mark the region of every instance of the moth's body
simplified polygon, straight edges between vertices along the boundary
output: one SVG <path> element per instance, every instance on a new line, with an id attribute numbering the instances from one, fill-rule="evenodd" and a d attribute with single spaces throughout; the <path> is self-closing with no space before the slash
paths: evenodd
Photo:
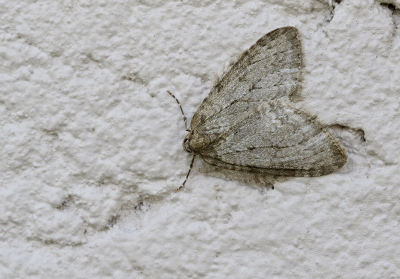
<path id="1" fill-rule="evenodd" d="M 325 127 L 313 117 L 304 112 L 296 110 L 289 99 L 300 91 L 302 74 L 302 54 L 301 45 L 297 29 L 293 27 L 284 27 L 273 31 L 267 34 L 258 41 L 247 51 L 240 58 L 218 84 L 213 87 L 209 95 L 199 107 L 192 119 L 190 132 L 186 137 L 183 144 L 185 151 L 201 156 L 205 162 L 217 166 L 230 169 L 275 175 L 296 176 L 316 176 L 325 175 L 335 171 L 342 167 L 347 161 L 346 153 L 337 139 L 327 131 Z"/>

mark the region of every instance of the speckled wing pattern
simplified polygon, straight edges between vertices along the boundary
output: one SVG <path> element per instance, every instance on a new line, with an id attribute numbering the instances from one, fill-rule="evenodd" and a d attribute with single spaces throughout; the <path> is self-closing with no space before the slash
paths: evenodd
<path id="1" fill-rule="evenodd" d="M 290 97 L 298 93 L 300 89 L 302 65 L 302 55 L 301 44 L 297 29 L 293 27 L 283 27 L 275 30 L 267 34 L 257 41 L 249 50 L 245 52 L 218 84 L 213 87 L 209 95 L 203 102 L 193 117 L 191 124 L 191 131 L 188 137 L 188 146 L 191 151 L 201 156 L 207 163 L 225 168 L 238 170 L 276 175 L 299 176 L 318 176 L 327 174 L 337 170 L 345 164 L 347 160 L 346 153 L 337 139 L 326 130 L 324 126 L 313 117 L 295 108 L 291 105 Z"/>
<path id="2" fill-rule="evenodd" d="M 297 92 L 300 87 L 302 61 L 301 56 L 301 45 L 297 29 L 292 27 L 284 27 L 273 31 L 267 34 L 257 41 L 249 50 L 245 51 L 239 59 L 226 74 L 219 83 L 213 87 L 208 97 L 205 99 L 196 112 L 191 122 L 191 130 L 195 129 L 202 133 L 209 135 L 213 138 L 230 128 L 237 120 L 238 116 L 247 111 L 257 108 L 260 104 L 260 102 L 269 101 L 277 98 L 288 97 Z"/>

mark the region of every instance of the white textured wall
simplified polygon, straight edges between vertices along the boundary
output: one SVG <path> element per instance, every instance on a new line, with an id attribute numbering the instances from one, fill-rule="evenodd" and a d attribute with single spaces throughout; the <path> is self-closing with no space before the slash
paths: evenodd
<path id="1" fill-rule="evenodd" d="M 267 0 L 249 1 L 174 1 L 154 0 L 110 1 L 69 0 L 61 1 L 15 1 L 1 0 L 0 8 L 0 278 L 400 278 L 400 169 L 399 165 L 400 137 L 400 50 L 400 11 L 371 0 L 345 0 L 330 7 L 328 1 Z M 180 147 L 185 133 L 179 109 L 166 90 L 174 91 L 190 118 L 206 95 L 215 77 L 235 57 L 270 30 L 287 25 L 296 26 L 302 35 L 305 58 L 304 81 L 301 104 L 305 110 L 315 113 L 323 123 L 336 126 L 335 131 L 349 152 L 349 163 L 339 172 L 324 177 L 277 179 L 274 190 L 259 184 L 216 177 L 219 172 L 197 159 L 186 188 L 174 194 L 186 174 L 191 157 Z M 400 1 L 387 1 L 400 7 Z"/>

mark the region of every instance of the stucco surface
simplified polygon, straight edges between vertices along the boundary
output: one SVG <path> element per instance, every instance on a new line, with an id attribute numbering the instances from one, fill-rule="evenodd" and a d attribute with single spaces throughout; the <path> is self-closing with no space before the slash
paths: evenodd
<path id="1" fill-rule="evenodd" d="M 261 0 L 211 1 L 3 1 L 0 7 L 0 278 L 400 278 L 400 168 L 399 164 L 400 138 L 400 62 L 399 1 L 344 0 L 339 3 L 332 1 Z M 297 27 L 302 35 L 305 67 L 302 93 L 298 105 L 332 127 L 349 154 L 349 162 L 338 172 L 324 177 L 275 179 L 271 184 L 230 178 L 197 159 L 187 185 L 177 193 L 173 193 L 185 177 L 191 157 L 182 150 L 181 143 L 186 133 L 178 106 L 165 91 L 170 90 L 180 99 L 189 120 L 217 78 L 232 60 L 266 33 L 276 28 L 289 25 Z"/>

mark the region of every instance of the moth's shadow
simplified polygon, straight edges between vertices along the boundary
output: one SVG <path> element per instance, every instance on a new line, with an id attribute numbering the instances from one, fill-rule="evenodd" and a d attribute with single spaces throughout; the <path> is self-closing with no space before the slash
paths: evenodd
<path id="1" fill-rule="evenodd" d="M 202 161 L 200 166 L 199 171 L 204 174 L 210 176 L 223 179 L 237 181 L 240 183 L 263 191 L 268 190 L 274 190 L 274 184 L 277 180 L 277 178 L 273 176 L 263 175 L 263 174 L 232 170 L 222 168 L 210 165 Z M 279 177 L 279 181 L 281 182 L 281 179 L 287 180 L 287 177 Z"/>

